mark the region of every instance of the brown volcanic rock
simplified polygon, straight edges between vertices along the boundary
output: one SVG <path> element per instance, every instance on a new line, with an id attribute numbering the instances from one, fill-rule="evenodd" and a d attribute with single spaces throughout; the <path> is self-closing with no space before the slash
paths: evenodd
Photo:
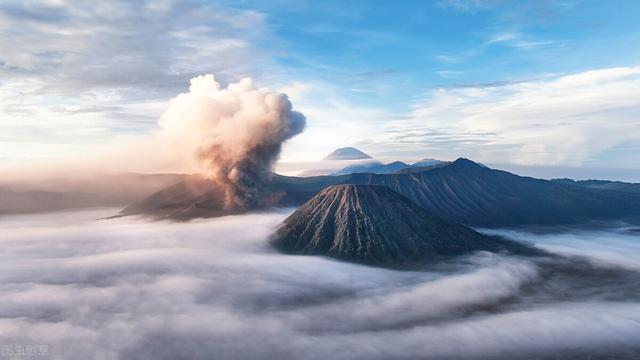
<path id="1" fill-rule="evenodd" d="M 263 206 L 258 208 L 225 207 L 224 190 L 206 177 L 198 175 L 192 175 L 187 177 L 182 181 L 155 193 L 143 200 L 132 204 L 121 210 L 119 216 L 136 215 L 143 215 L 158 219 L 165 219 L 183 221 L 200 218 L 207 218 L 246 213 L 252 211 L 259 211 L 277 205 L 286 194 L 281 190 L 269 188 L 262 200 Z"/>
<path id="2" fill-rule="evenodd" d="M 297 210 L 280 225 L 271 240 L 275 247 L 286 253 L 325 255 L 357 262 L 392 265 L 471 253 L 475 251 L 489 251 L 493 252 L 506 251 L 517 253 L 535 253 L 536 251 L 518 243 L 483 235 L 467 227 L 438 218 L 408 199 L 385 186 L 365 185 L 335 185 L 323 190 Z"/>
<path id="3" fill-rule="evenodd" d="M 214 183 L 204 177 L 196 175 L 185 177 L 184 181 L 177 183 L 153 194 L 142 201 L 129 205 L 121 211 L 120 215 L 142 215 L 151 216 L 159 219 L 188 220 L 193 218 L 222 216 L 228 213 L 223 207 L 224 194 L 220 188 L 216 187 Z"/>

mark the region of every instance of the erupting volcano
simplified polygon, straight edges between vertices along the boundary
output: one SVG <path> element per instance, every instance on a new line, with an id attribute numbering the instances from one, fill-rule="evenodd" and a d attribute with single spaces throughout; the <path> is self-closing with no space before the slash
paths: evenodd
<path id="1" fill-rule="evenodd" d="M 181 94 L 171 100 L 169 106 L 159 121 L 164 133 L 170 144 L 185 148 L 186 155 L 191 156 L 198 162 L 202 171 L 206 173 L 208 178 L 223 194 L 224 208 L 230 211 L 263 207 L 264 190 L 272 174 L 272 166 L 279 156 L 283 142 L 303 131 L 307 121 L 302 113 L 294 111 L 291 103 L 285 94 L 273 92 L 265 88 L 255 88 L 251 80 L 247 78 L 223 88 L 210 74 L 192 79 L 188 93 Z"/>

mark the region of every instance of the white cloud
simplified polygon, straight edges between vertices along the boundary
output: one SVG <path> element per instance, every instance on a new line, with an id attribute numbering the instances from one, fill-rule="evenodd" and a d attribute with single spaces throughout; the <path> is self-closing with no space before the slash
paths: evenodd
<path id="1" fill-rule="evenodd" d="M 73 154 L 86 151 L 95 145 L 118 141 L 119 137 L 142 133 L 154 128 L 166 100 L 185 89 L 189 79 L 199 74 L 214 73 L 225 83 L 258 73 L 271 59 L 262 44 L 271 36 L 263 15 L 254 11 L 233 10 L 212 4 L 203 4 L 186 0 L 129 2 L 120 0 L 103 2 L 69 1 L 43 3 L 36 1 L 0 3 L 0 75 L 2 82 L 0 89 L 0 151 L 7 158 L 15 160 Z M 84 109 L 103 109 L 99 111 L 81 111 Z"/>
<path id="2" fill-rule="evenodd" d="M 518 33 L 514 32 L 504 32 L 493 35 L 487 42 L 489 44 L 507 42 L 520 38 L 522 36 Z"/>
<path id="3" fill-rule="evenodd" d="M 495 235 L 506 236 L 512 238 L 517 238 L 535 244 L 539 247 L 552 252 L 570 256 L 579 256 L 587 259 L 596 266 L 626 268 L 631 270 L 640 271 L 640 244 L 637 235 L 633 231 L 633 227 L 622 227 L 614 231 L 589 231 L 579 230 L 569 231 L 559 234 L 537 234 L 519 230 L 490 230 L 485 232 Z"/>
<path id="4" fill-rule="evenodd" d="M 458 63 L 462 61 L 460 58 L 448 55 L 436 55 L 434 58 L 437 60 L 448 63 Z"/>
<path id="5" fill-rule="evenodd" d="M 497 33 L 490 37 L 488 41 L 483 45 L 501 44 L 512 47 L 525 50 L 529 50 L 549 45 L 556 43 L 556 41 L 548 40 L 533 40 L 527 39 L 527 37 L 520 33 L 507 31 L 505 32 Z"/>
<path id="6" fill-rule="evenodd" d="M 399 140 L 387 135 L 388 142 L 414 149 L 418 146 L 425 151 L 431 150 L 444 157 L 462 155 L 470 156 L 481 161 L 537 165 L 580 165 L 592 157 L 618 145 L 640 140 L 640 67 L 621 67 L 587 71 L 571 75 L 514 83 L 480 85 L 475 87 L 453 88 L 440 88 L 429 93 L 425 100 L 415 103 L 408 120 L 394 122 L 389 128 L 407 132 Z M 413 131 L 418 133 L 411 143 L 402 144 Z M 429 136 L 429 131 L 438 133 L 441 138 Z M 446 144 L 455 145 L 447 150 Z"/>

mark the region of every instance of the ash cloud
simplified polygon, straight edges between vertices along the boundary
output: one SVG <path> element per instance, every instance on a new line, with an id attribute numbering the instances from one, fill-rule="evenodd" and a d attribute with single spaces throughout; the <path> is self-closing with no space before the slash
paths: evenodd
<path id="1" fill-rule="evenodd" d="M 48 344 L 51 359 L 87 358 L 132 359 L 327 359 L 542 359 L 549 358 L 636 359 L 640 353 L 640 273 L 611 257 L 607 263 L 591 263 L 603 252 L 625 247 L 628 262 L 638 258 L 637 234 L 629 230 L 574 233 L 575 239 L 570 245 L 585 251 L 581 259 L 562 257 L 538 260 L 481 253 L 420 271 L 397 271 L 356 265 L 313 256 L 286 256 L 273 251 L 266 241 L 272 230 L 290 211 L 225 217 L 188 223 L 147 222 L 135 218 L 95 221 L 114 212 L 107 210 L 0 217 L 2 251 L 0 255 L 0 344 Z M 543 246 L 567 238 L 520 232 L 508 235 Z"/>
<path id="2" fill-rule="evenodd" d="M 223 88 L 215 79 L 212 74 L 192 78 L 188 93 L 181 94 L 171 100 L 159 123 L 165 135 L 187 146 L 200 163 L 210 179 L 223 188 L 225 193 L 225 205 L 229 208 L 253 208 L 262 206 L 263 191 L 271 176 L 274 163 L 279 157 L 283 142 L 302 132 L 306 124 L 306 120 L 303 114 L 292 109 L 292 105 L 286 95 L 263 89 L 256 89 L 251 80 L 247 78 Z"/>

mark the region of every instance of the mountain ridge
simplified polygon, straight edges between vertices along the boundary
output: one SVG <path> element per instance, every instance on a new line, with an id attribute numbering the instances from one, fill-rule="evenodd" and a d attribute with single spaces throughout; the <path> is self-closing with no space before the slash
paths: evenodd
<path id="1" fill-rule="evenodd" d="M 462 158 L 446 165 L 429 167 L 419 172 L 384 174 L 362 173 L 334 176 L 296 177 L 274 175 L 268 191 L 272 195 L 264 202 L 269 206 L 299 206 L 310 199 L 324 188 L 332 185 L 343 184 L 378 185 L 387 186 L 439 217 L 470 226 L 490 227 L 573 224 L 597 220 L 623 220 L 640 221 L 640 194 L 590 188 L 521 176 L 504 171 L 487 168 L 470 160 Z M 122 211 L 123 215 L 139 214 L 186 221 L 191 218 L 218 216 L 225 211 L 213 201 L 217 193 L 211 183 L 205 180 L 193 178 L 158 192 L 144 200 L 129 206 Z M 195 203 L 199 211 L 186 212 L 182 211 Z"/>

